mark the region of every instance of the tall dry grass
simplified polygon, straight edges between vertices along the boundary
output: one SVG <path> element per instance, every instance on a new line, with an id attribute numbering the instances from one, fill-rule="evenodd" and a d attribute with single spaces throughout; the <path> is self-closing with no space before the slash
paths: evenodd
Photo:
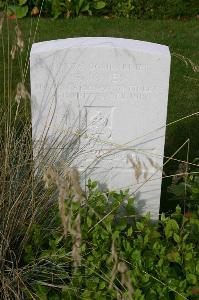
<path id="1" fill-rule="evenodd" d="M 80 215 L 77 215 L 73 226 L 71 222 L 71 216 L 66 214 L 64 202 L 66 197 L 72 195 L 73 201 L 79 201 L 85 198 L 85 194 L 80 185 L 79 173 L 70 166 L 75 158 L 86 151 L 86 145 L 79 147 L 79 140 L 85 129 L 83 120 L 79 133 L 75 134 L 69 130 L 64 136 L 59 137 L 46 146 L 46 142 L 40 143 L 37 155 L 33 155 L 30 95 L 28 79 L 29 63 L 29 52 L 35 39 L 38 28 L 39 18 L 34 32 L 30 31 L 30 36 L 28 44 L 24 40 L 18 21 L 12 27 L 5 13 L 0 12 L 0 31 L 3 73 L 0 87 L 3 91 L 3 97 L 0 101 L 0 112 L 1 116 L 0 123 L 0 275 L 0 299 L 23 299 L 27 297 L 31 299 L 37 298 L 31 288 L 37 281 L 38 272 L 40 277 L 47 278 L 47 283 L 58 280 L 63 272 L 62 263 L 56 265 L 44 259 L 24 266 L 23 255 L 32 234 L 33 229 L 36 223 L 41 227 L 44 241 L 54 231 L 63 231 L 65 237 L 69 232 L 73 239 L 72 257 L 75 267 L 81 263 L 81 257 L 79 251 L 81 240 L 81 222 Z M 61 228 L 57 224 L 57 203 L 61 219 Z M 53 166 L 58 164 L 61 168 L 58 173 Z M 20 70 L 20 74 L 15 74 L 16 67 Z M 58 149 L 53 155 L 52 148 Z M 50 183 L 52 188 L 45 189 Z M 65 159 L 62 156 L 63 150 Z"/>
<path id="2" fill-rule="evenodd" d="M 30 233 L 34 224 L 40 224 L 43 229 L 44 238 L 54 229 L 55 219 L 55 200 L 57 196 L 56 188 L 52 188 L 50 192 L 46 190 L 44 185 L 43 176 L 38 170 L 33 158 L 31 118 L 30 113 L 30 94 L 27 80 L 29 55 L 24 59 L 25 46 L 30 50 L 30 44 L 26 45 L 21 31 L 17 21 L 14 27 L 14 34 L 11 32 L 10 23 L 4 12 L 0 12 L 0 33 L 2 57 L 1 63 L 3 67 L 3 79 L 0 87 L 3 91 L 3 99 L 0 99 L 0 168 L 0 275 L 0 299 L 23 299 L 29 293 L 30 298 L 34 299 L 35 297 L 29 289 L 30 284 L 38 270 L 53 273 L 56 278 L 56 266 L 46 266 L 39 261 L 31 265 L 24 268 L 22 262 L 22 256 L 26 245 L 30 237 Z M 69 158 L 66 164 L 68 165 L 77 151 L 74 146 L 79 139 L 79 136 L 74 137 L 69 132 L 67 145 L 65 150 Z M 59 204 L 60 211 L 63 217 L 63 202 L 65 195 L 65 185 L 59 181 Z M 17 79 L 18 83 L 15 85 L 14 71 L 16 64 L 20 70 L 20 75 Z M 46 166 L 53 163 L 53 158 L 49 158 L 45 160 Z M 69 175 L 74 180 L 78 181 L 77 174 L 73 173 Z M 79 194 L 82 192 L 76 183 L 75 189 Z M 36 30 L 33 34 L 33 39 L 35 38 Z M 78 236 L 75 241 L 78 243 Z M 77 220 L 77 229 L 79 228 Z"/>
<path id="3" fill-rule="evenodd" d="M 20 29 L 16 21 L 14 40 L 10 36 L 10 24 L 5 14 L 1 13 L 0 19 L 1 31 L 0 35 L 1 41 L 4 74 L 1 86 L 4 96 L 1 100 L 0 109 L 1 113 L 0 128 L 1 132 L 0 155 L 0 249 L 0 270 L 1 274 L 0 279 L 0 299 L 23 299 L 23 290 L 27 289 L 28 284 L 24 278 L 24 273 L 21 267 L 21 258 L 31 227 L 34 222 L 41 222 L 45 225 L 45 211 L 52 205 L 47 197 L 42 192 L 42 187 L 39 181 L 35 182 L 33 176 L 30 111 L 28 102 L 30 97 L 25 85 L 25 81 L 23 71 L 15 88 L 12 83 L 13 77 L 13 66 L 17 60 L 22 68 L 22 52 L 24 49 L 24 43 Z M 5 33 L 7 38 L 5 41 Z"/>

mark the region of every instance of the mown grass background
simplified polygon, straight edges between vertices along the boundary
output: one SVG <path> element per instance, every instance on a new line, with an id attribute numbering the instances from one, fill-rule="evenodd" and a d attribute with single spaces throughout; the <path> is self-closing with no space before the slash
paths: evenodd
<path id="1" fill-rule="evenodd" d="M 40 18 L 36 35 L 35 42 L 73 37 L 88 36 L 102 36 L 128 38 L 168 45 L 172 55 L 170 82 L 167 123 L 169 123 L 186 116 L 199 111 L 199 72 L 194 72 L 191 65 L 186 65 L 185 62 L 176 57 L 173 53 L 181 55 L 190 59 L 199 68 L 199 21 L 195 19 L 183 21 L 171 20 L 148 20 L 114 19 L 80 17 L 75 19 L 59 19 L 55 20 Z M 189 157 L 190 161 L 196 157 L 199 157 L 199 115 L 197 115 L 177 123 L 167 128 L 165 146 L 165 155 L 170 157 L 189 137 L 190 141 L 190 153 Z M 29 36 L 33 39 L 35 29 L 37 25 L 38 19 L 26 18 L 18 21 L 26 46 L 28 45 Z M 19 69 L 19 65 L 16 59 L 13 66 L 13 74 L 12 78 L 13 92 L 16 85 L 20 80 L 21 73 Z M 169 175 L 176 172 L 177 163 L 171 161 L 165 168 L 166 175 Z M 12 44 L 12 34 L 14 34 L 14 27 L 16 24 L 16 20 L 9 20 L 10 48 Z M 0 65 L 0 98 L 3 98 L 3 66 L 2 63 Z M 186 159 L 186 147 L 177 154 L 176 158 L 183 160 Z M 8 32 L 3 30 L 6 53 L 8 52 Z M 163 193 L 161 206 L 163 210 L 167 210 L 168 204 L 165 199 L 165 194 Z M 163 190 L 165 190 L 170 181 L 170 179 L 163 184 Z M 0 50 L 0 63 L 2 61 L 2 50 Z M 27 50 L 22 54 L 24 60 Z M 26 80 L 29 80 L 29 73 Z"/>

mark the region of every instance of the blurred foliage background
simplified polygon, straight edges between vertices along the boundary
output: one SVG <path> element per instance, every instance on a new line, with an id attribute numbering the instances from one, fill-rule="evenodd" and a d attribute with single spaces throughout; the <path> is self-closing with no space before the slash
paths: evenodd
<path id="1" fill-rule="evenodd" d="M 81 15 L 98 16 L 104 15 L 114 17 L 120 17 L 150 19 L 181 18 L 195 16 L 199 14 L 199 0 L 0 0 L 0 9 L 7 9 L 9 15 L 13 15 L 22 18 L 29 15 L 37 16 L 40 12 L 43 16 L 56 18 L 61 17 L 76 17 Z"/>

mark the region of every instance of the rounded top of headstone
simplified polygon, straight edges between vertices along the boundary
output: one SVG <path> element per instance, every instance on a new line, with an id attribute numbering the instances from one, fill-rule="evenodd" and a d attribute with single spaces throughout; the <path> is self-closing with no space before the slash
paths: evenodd
<path id="1" fill-rule="evenodd" d="M 99 47 L 107 47 L 125 49 L 142 52 L 149 53 L 154 53 L 152 54 L 158 53 L 159 55 L 170 56 L 170 52 L 168 46 L 163 45 L 155 43 L 148 42 L 130 39 L 121 38 L 107 37 L 77 37 L 75 38 L 71 38 L 54 40 L 35 43 L 32 45 L 31 54 L 38 53 L 46 52 L 55 51 L 71 48 L 76 48 Z"/>

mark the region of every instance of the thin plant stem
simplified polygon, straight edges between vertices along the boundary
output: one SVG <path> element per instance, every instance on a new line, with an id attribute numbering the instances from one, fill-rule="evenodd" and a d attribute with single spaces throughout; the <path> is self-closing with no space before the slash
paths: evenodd
<path id="1" fill-rule="evenodd" d="M 40 19 L 43 8 L 43 7 L 45 0 L 42 0 L 42 1 L 39 14 L 37 20 L 36 26 L 33 37 L 32 44 L 35 42 L 36 36 L 38 30 L 39 24 Z M 29 61 L 28 59 L 25 65 L 24 76 L 24 80 L 25 82 L 26 78 L 28 71 L 29 65 Z"/>
<path id="2" fill-rule="evenodd" d="M 172 157 L 173 157 L 186 145 L 189 141 L 189 139 L 188 139 L 172 154 L 174 155 L 170 155 L 172 156 L 168 159 L 166 161 L 163 165 L 163 167 L 170 161 Z M 161 167 L 157 169 L 150 177 L 135 190 L 134 190 L 133 194 L 135 193 L 143 187 L 146 183 L 147 182 L 159 171 L 162 170 L 162 167 Z"/>
<path id="3" fill-rule="evenodd" d="M 184 215 L 186 210 L 186 206 L 187 190 L 187 185 L 188 169 L 189 156 L 190 148 L 190 139 L 188 139 L 187 148 L 186 163 L 186 168 L 185 173 L 186 171 L 185 180 L 185 188 L 184 199 L 183 203 L 184 207 Z"/>

